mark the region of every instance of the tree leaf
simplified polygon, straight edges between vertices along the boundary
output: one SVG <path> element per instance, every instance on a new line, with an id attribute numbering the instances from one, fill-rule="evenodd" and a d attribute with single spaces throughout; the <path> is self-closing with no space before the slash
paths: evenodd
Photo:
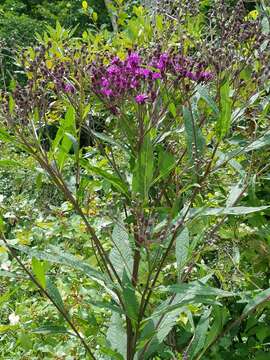
<path id="1" fill-rule="evenodd" d="M 268 132 L 263 135 L 263 136 L 258 139 L 254 141 L 249 145 L 247 147 L 243 148 L 243 151 L 248 152 L 255 150 L 258 150 L 266 146 L 269 146 L 270 144 L 270 132 Z"/>
<path id="2" fill-rule="evenodd" d="M 227 321 L 229 317 L 229 314 L 227 309 L 223 306 L 224 307 L 218 306 L 213 306 L 212 311 L 213 321 L 210 327 L 210 329 L 203 349 L 199 355 L 195 360 L 199 360 L 204 354 L 207 350 L 208 348 L 213 342 L 222 330 Z"/>
<path id="3" fill-rule="evenodd" d="M 211 287 L 200 282 L 200 281 L 196 281 L 188 284 L 186 283 L 177 284 L 169 286 L 164 289 L 166 291 L 188 295 L 208 296 L 226 297 L 235 296 L 235 294 L 231 292 L 225 291 L 221 289 L 217 288 Z"/>

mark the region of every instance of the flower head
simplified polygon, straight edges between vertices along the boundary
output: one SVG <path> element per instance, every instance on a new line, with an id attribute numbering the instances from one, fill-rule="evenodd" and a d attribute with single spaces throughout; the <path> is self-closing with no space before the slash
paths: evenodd
<path id="1" fill-rule="evenodd" d="M 144 104 L 148 98 L 148 95 L 144 94 L 139 94 L 135 97 L 135 101 L 139 104 Z"/>
<path id="2" fill-rule="evenodd" d="M 67 83 L 64 85 L 64 89 L 63 89 L 65 93 L 72 93 L 72 95 L 75 91 L 75 89 L 74 85 L 70 84 L 72 83 Z"/>

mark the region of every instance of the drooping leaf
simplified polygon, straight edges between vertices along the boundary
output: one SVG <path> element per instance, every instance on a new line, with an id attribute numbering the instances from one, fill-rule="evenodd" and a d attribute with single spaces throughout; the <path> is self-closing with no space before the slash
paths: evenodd
<path id="1" fill-rule="evenodd" d="M 210 327 L 204 347 L 200 353 L 196 358 L 196 360 L 197 360 L 201 359 L 204 354 L 207 350 L 208 348 L 213 342 L 222 330 L 227 321 L 229 317 L 229 314 L 227 309 L 223 306 L 224 307 L 218 306 L 213 306 L 211 316 L 213 316 L 213 321 Z"/>

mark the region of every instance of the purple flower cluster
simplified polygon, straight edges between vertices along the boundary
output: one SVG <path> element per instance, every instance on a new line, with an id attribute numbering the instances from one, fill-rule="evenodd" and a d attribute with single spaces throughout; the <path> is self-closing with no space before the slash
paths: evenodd
<path id="1" fill-rule="evenodd" d="M 94 91 L 100 96 L 107 98 L 108 100 L 116 102 L 132 94 L 135 98 L 135 101 L 139 104 L 143 104 L 148 99 L 148 95 L 141 92 L 146 84 L 149 92 L 153 91 L 154 86 L 154 82 L 162 77 L 158 69 L 151 69 L 147 66 L 143 66 L 141 58 L 137 52 L 131 52 L 124 61 L 120 60 L 118 57 L 114 57 L 108 66 L 101 65 L 99 66 L 92 66 L 92 82 Z"/>
<path id="2" fill-rule="evenodd" d="M 156 97 L 156 85 L 157 80 L 163 80 L 172 78 L 173 80 L 187 79 L 197 82 L 206 82 L 212 79 L 212 73 L 205 70 L 205 63 L 197 63 L 192 60 L 177 54 L 161 53 L 153 55 L 147 64 L 143 64 L 141 57 L 137 52 L 130 52 L 126 59 L 122 61 L 117 57 L 113 57 L 108 65 L 94 63 L 91 67 L 92 84 L 95 93 L 104 100 L 110 104 L 117 104 L 122 100 L 128 98 L 134 98 L 138 104 L 144 104 L 148 101 L 153 101 Z"/>

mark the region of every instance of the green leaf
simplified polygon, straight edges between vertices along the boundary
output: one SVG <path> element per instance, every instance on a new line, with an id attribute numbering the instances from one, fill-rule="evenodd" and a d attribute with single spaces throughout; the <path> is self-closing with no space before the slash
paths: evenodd
<path id="1" fill-rule="evenodd" d="M 235 296 L 235 294 L 218 288 L 214 288 L 204 284 L 199 281 L 198 281 L 187 284 L 188 283 L 185 283 L 177 284 L 169 286 L 164 289 L 166 291 L 187 295 L 189 294 L 203 296 L 209 296 L 226 297 Z"/>
<path id="2" fill-rule="evenodd" d="M 243 151 L 248 152 L 261 149 L 262 148 L 270 145 L 270 132 L 267 132 L 261 137 L 253 142 L 249 145 L 247 147 L 243 148 Z"/>
<path id="3" fill-rule="evenodd" d="M 204 346 L 206 340 L 207 332 L 209 325 L 209 319 L 211 312 L 211 308 L 209 308 L 201 317 L 199 322 L 195 330 L 195 332 L 192 340 L 189 346 L 188 345 L 187 353 L 188 359 L 192 360 Z"/>
<path id="4" fill-rule="evenodd" d="M 245 307 L 242 314 L 244 316 L 248 315 L 247 314 L 258 306 L 266 302 L 270 301 L 270 288 L 267 289 L 261 292 L 257 295 L 251 300 L 248 303 Z"/>
<path id="5" fill-rule="evenodd" d="M 170 153 L 162 149 L 160 149 L 158 155 L 158 164 L 159 174 L 152 182 L 150 186 L 151 187 L 152 186 L 160 180 L 166 178 L 175 167 L 176 165 L 175 157 Z"/>
<path id="6" fill-rule="evenodd" d="M 112 249 L 109 257 L 119 276 L 121 278 L 123 277 L 124 269 L 125 269 L 128 276 L 131 280 L 133 265 L 133 254 L 130 242 L 128 233 L 123 224 L 115 224 L 112 235 L 113 249 Z"/>
<path id="7" fill-rule="evenodd" d="M 119 147 L 123 149 L 125 149 L 124 146 L 118 143 L 113 139 L 107 135 L 106 134 L 97 132 L 92 130 L 91 133 L 97 138 L 111 145 Z"/>
<path id="8" fill-rule="evenodd" d="M 13 115 L 15 107 L 15 103 L 14 99 L 10 93 L 9 98 L 9 111 L 11 115 Z"/>
<path id="9" fill-rule="evenodd" d="M 116 351 L 121 355 L 123 356 L 123 359 L 126 359 L 127 347 L 126 343 L 127 341 L 126 331 L 124 330 L 121 317 L 118 313 L 114 313 L 112 314 L 107 334 L 107 340 L 109 343 L 111 348 Z"/>
<path id="10" fill-rule="evenodd" d="M 148 192 L 152 183 L 154 167 L 154 160 L 153 149 L 151 139 L 149 134 L 147 134 L 144 139 L 144 141 L 139 152 L 138 158 L 137 158 L 133 174 L 133 181 L 132 186 L 134 194 L 139 194 L 143 200 L 148 200 Z"/>
<path id="11" fill-rule="evenodd" d="M 62 326 L 49 325 L 45 325 L 40 327 L 39 327 L 32 330 L 33 333 L 38 334 L 48 335 L 53 334 L 67 334 L 68 332 L 67 328 L 66 328 Z"/>
<path id="12" fill-rule="evenodd" d="M 106 282 L 110 282 L 110 280 L 104 275 L 76 257 L 70 254 L 63 252 L 61 249 L 54 247 L 51 248 L 51 252 L 47 251 L 40 251 L 33 248 L 28 247 L 19 245 L 12 245 L 12 247 L 18 250 L 23 253 L 27 254 L 31 258 L 35 258 L 41 260 L 45 260 L 52 263 L 62 264 L 68 266 L 70 266 L 81 271 L 88 276 L 93 280 L 98 280 Z"/>
<path id="13" fill-rule="evenodd" d="M 219 334 L 221 332 L 229 317 L 229 315 L 228 311 L 225 307 L 217 306 L 213 306 L 212 311 L 213 321 L 210 327 L 209 333 L 208 333 L 204 348 L 196 359 L 197 360 L 201 359 L 201 358 L 212 344 L 215 340 Z"/>
<path id="14" fill-rule="evenodd" d="M 177 236 L 176 241 L 176 250 L 175 248 L 176 253 L 176 257 L 179 274 L 181 274 L 186 263 L 188 259 L 189 249 L 189 232 L 187 228 L 181 231 L 181 233 Z"/>
<path id="15" fill-rule="evenodd" d="M 194 161 L 194 156 L 193 149 L 195 148 L 196 154 L 194 154 L 200 156 L 203 154 L 205 146 L 205 140 L 201 131 L 196 121 L 196 115 L 195 117 L 196 112 L 194 108 L 194 113 L 191 113 L 190 109 L 184 106 L 183 109 L 183 114 L 186 136 L 187 149 L 189 156 L 190 160 Z"/>
<path id="16" fill-rule="evenodd" d="M 22 165 L 22 162 L 14 161 L 16 160 L 12 160 L 2 159 L 4 160 L 0 160 L 0 167 L 5 168 L 16 168 L 20 167 L 21 169 Z"/>
<path id="17" fill-rule="evenodd" d="M 130 319 L 137 320 L 139 311 L 139 307 L 135 292 L 135 290 L 126 272 L 126 270 L 124 270 L 123 275 L 123 298 L 125 307 L 127 314 Z"/>
<path id="18" fill-rule="evenodd" d="M 221 108 L 220 110 L 220 114 L 217 121 L 216 128 L 216 132 L 219 139 L 219 140 L 223 139 L 230 129 L 232 116 L 232 100 L 230 96 L 231 91 L 230 84 L 230 79 L 228 78 L 223 84 L 220 89 L 220 104 Z"/>
<path id="19" fill-rule="evenodd" d="M 75 110 L 73 106 L 69 106 L 65 115 L 65 118 L 61 120 L 60 125 L 55 138 L 52 143 L 52 151 L 53 151 L 59 147 L 57 156 L 57 161 L 59 165 L 60 169 L 62 169 L 73 143 L 75 143 L 75 147 L 74 151 L 78 150 L 78 143 L 76 139 L 76 127 Z M 59 145 L 61 141 L 61 147 Z"/>
<path id="20" fill-rule="evenodd" d="M 210 95 L 208 89 L 204 86 L 199 85 L 197 88 L 197 91 L 202 99 L 207 103 L 213 112 L 217 115 L 219 115 L 219 110 L 214 100 Z"/>
<path id="21" fill-rule="evenodd" d="M 246 185 L 242 178 L 237 184 L 235 184 L 231 187 L 229 195 L 226 202 L 226 207 L 232 207 L 238 200 L 246 187 Z"/>
<path id="22" fill-rule="evenodd" d="M 84 159 L 81 159 L 80 164 L 86 169 L 95 174 L 100 176 L 105 179 L 119 191 L 125 195 L 125 196 L 129 197 L 129 193 L 127 184 L 121 179 L 118 177 L 104 170 L 94 166 L 90 165 L 89 161 Z"/>
<path id="23" fill-rule="evenodd" d="M 66 312 L 63 301 L 58 289 L 57 288 L 48 276 L 46 278 L 46 290 L 53 300 L 54 302 L 61 311 L 62 309 L 62 312 L 66 313 Z"/>
<path id="24" fill-rule="evenodd" d="M 265 210 L 269 208 L 269 206 L 251 207 L 237 206 L 239 207 L 215 208 L 195 208 L 191 209 L 190 214 L 192 216 L 196 215 L 203 216 L 212 216 L 233 215 L 244 215 L 248 214 Z"/>
<path id="25" fill-rule="evenodd" d="M 41 261 L 35 258 L 32 258 L 32 269 L 34 274 L 40 285 L 44 288 L 46 287 L 46 274 L 45 269 L 46 265 Z"/>

